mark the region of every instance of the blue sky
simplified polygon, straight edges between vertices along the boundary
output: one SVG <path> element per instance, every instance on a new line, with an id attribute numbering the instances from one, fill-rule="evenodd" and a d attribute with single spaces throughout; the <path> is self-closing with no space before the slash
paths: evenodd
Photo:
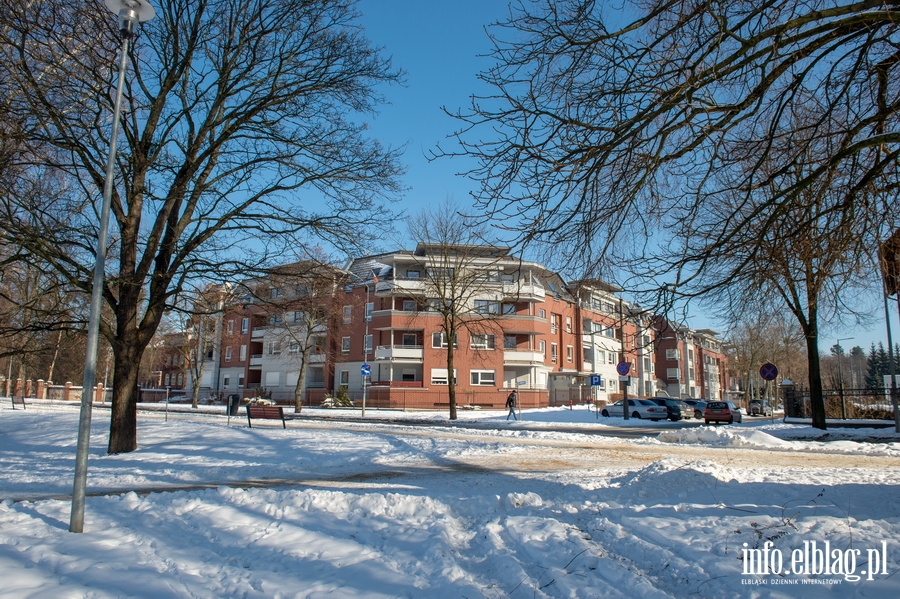
<path id="1" fill-rule="evenodd" d="M 468 193 L 476 188 L 472 182 L 455 174 L 473 166 L 460 159 L 443 159 L 429 162 L 427 156 L 440 142 L 450 149 L 454 141 L 446 139 L 457 127 L 457 122 L 443 113 L 440 107 L 445 106 L 451 111 L 468 106 L 471 95 L 487 93 L 491 90 L 477 79 L 477 74 L 494 64 L 491 59 L 483 56 L 492 49 L 484 28 L 508 16 L 508 2 L 504 0 L 457 0 L 450 2 L 427 0 L 360 0 L 358 7 L 362 15 L 361 22 L 370 40 L 393 58 L 394 65 L 407 71 L 406 87 L 393 86 L 384 90 L 390 102 L 371 123 L 372 135 L 393 146 L 407 145 L 404 160 L 408 168 L 404 183 L 410 188 L 396 207 L 412 214 L 428 204 L 443 202 L 449 197 L 466 206 L 469 202 Z M 886 330 L 883 317 L 884 311 L 880 308 L 869 330 L 840 327 L 820 333 L 820 351 L 827 352 L 837 338 L 855 337 L 841 344 L 847 348 L 859 345 L 868 351 L 870 343 L 886 342 Z M 892 334 L 895 343 L 900 342 L 897 302 L 891 301 Z M 697 317 L 691 320 L 693 326 L 723 330 L 713 321 Z M 401 238 L 400 245 L 408 247 L 413 242 Z"/>
<path id="2" fill-rule="evenodd" d="M 405 181 L 410 188 L 399 206 L 411 214 L 431 203 L 445 201 L 449 196 L 466 206 L 469 202 L 468 195 L 475 184 L 455 173 L 467 169 L 467 163 L 459 159 L 445 159 L 429 162 L 426 156 L 440 143 L 449 146 L 453 143 L 446 138 L 458 127 L 457 122 L 442 112 L 442 105 L 451 110 L 467 107 L 471 94 L 489 89 L 478 81 L 477 74 L 492 64 L 490 59 L 477 57 L 490 51 L 491 46 L 483 28 L 507 15 L 507 3 L 502 0 L 456 0 L 451 2 L 400 0 L 360 0 L 359 8 L 367 35 L 374 44 L 384 47 L 386 55 L 392 56 L 395 64 L 407 72 L 406 87 L 393 86 L 385 90 L 391 104 L 385 107 L 371 124 L 372 135 L 394 146 L 406 144 L 404 161 L 409 169 Z"/>

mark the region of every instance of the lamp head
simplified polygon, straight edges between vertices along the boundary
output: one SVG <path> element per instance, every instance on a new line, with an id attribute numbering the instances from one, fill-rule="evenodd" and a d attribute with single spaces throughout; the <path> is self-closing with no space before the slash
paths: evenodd
<path id="1" fill-rule="evenodd" d="M 134 23 L 148 21 L 155 17 L 155 10 L 151 4 L 146 0 L 104 0 L 104 3 L 109 10 L 119 16 L 120 28 L 120 32 L 123 37 L 133 37 Z"/>

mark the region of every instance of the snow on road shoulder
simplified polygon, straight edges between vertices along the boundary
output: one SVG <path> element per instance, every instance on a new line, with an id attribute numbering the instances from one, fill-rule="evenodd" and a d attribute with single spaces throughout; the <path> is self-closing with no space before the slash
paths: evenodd
<path id="1" fill-rule="evenodd" d="M 872 456 L 900 457 L 900 443 L 864 443 L 848 440 L 818 441 L 787 440 L 777 437 L 777 429 L 768 432 L 759 428 L 723 427 L 702 426 L 661 432 L 654 440 L 664 443 L 700 444 L 715 447 L 728 447 L 762 449 L 776 451 L 794 451 L 841 454 L 862 454 Z"/>

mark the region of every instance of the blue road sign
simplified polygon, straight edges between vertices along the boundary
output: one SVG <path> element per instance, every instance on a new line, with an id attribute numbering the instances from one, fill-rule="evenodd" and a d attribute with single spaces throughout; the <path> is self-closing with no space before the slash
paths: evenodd
<path id="1" fill-rule="evenodd" d="M 371 372 L 371 366 L 368 364 L 362 364 L 361 367 L 361 372 L 362 376 L 370 376 Z"/>
<path id="2" fill-rule="evenodd" d="M 602 386 L 602 376 L 598 374 L 593 374 L 591 375 L 590 376 L 590 385 L 593 386 Z"/>
<path id="3" fill-rule="evenodd" d="M 765 363 L 760 369 L 760 375 L 763 379 L 768 381 L 773 380 L 777 377 L 778 371 L 777 367 L 773 364 L 769 363 Z"/>
<path id="4" fill-rule="evenodd" d="M 628 375 L 630 368 L 630 363 L 626 362 L 621 362 L 617 364 L 616 369 L 619 374 L 623 376 Z"/>

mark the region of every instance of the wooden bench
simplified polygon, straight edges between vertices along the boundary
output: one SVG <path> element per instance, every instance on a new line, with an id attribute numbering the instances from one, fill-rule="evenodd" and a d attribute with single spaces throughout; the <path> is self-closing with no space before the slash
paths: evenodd
<path id="1" fill-rule="evenodd" d="M 15 410 L 17 405 L 21 405 L 22 409 L 25 410 L 25 398 L 22 396 L 11 396 L 12 406 Z"/>
<path id="2" fill-rule="evenodd" d="M 271 406 L 245 405 L 248 421 L 248 427 L 252 428 L 252 419 L 266 419 L 281 420 L 284 428 L 286 428 L 286 424 L 283 409 L 281 406 Z"/>

